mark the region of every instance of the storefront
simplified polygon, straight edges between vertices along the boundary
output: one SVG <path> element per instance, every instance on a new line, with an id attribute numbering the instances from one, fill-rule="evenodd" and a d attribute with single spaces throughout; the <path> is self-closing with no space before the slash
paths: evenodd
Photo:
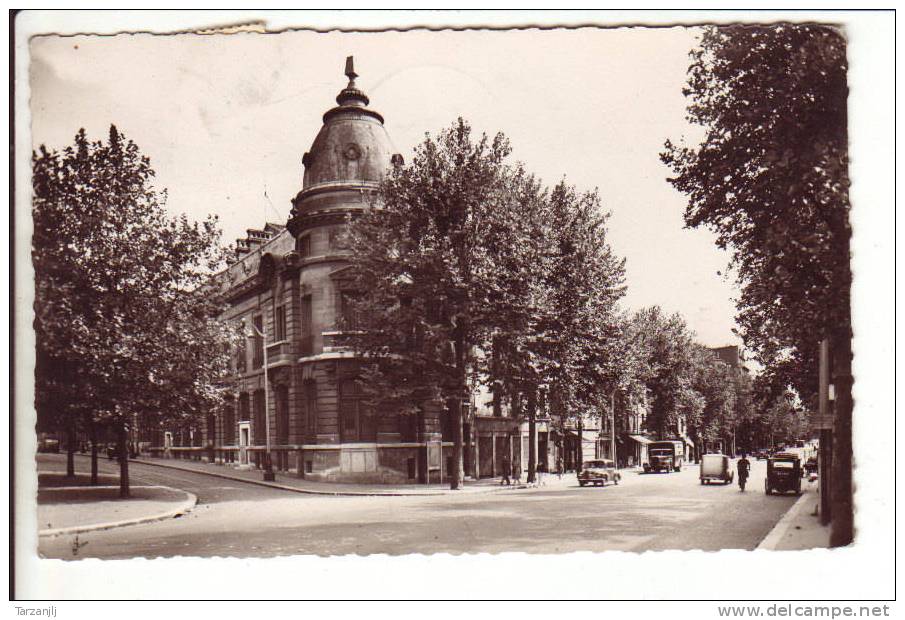
<path id="1" fill-rule="evenodd" d="M 634 467 L 639 466 L 646 462 L 648 457 L 647 447 L 652 441 L 643 435 L 635 434 L 628 434 L 628 441 L 624 444 L 626 450 L 624 456 L 620 456 L 624 461 L 624 466 L 629 467 Z"/>

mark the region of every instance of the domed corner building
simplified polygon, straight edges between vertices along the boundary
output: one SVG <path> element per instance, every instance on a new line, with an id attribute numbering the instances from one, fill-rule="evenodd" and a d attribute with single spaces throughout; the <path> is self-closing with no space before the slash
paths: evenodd
<path id="1" fill-rule="evenodd" d="M 323 125 L 303 160 L 303 182 L 286 225 L 269 223 L 237 240 L 235 261 L 215 279 L 214 286 L 227 307 L 226 316 L 248 335 L 235 353 L 233 391 L 225 411 L 208 417 L 203 427 L 156 433 L 152 443 L 167 457 L 210 461 L 242 468 L 264 468 L 269 434 L 273 470 L 317 481 L 377 483 L 437 482 L 448 477 L 452 452 L 451 436 L 442 408 L 426 404 L 418 416 L 373 411 L 365 405 L 358 380 L 361 362 L 343 342 L 344 332 L 355 329 L 355 319 L 348 302 L 355 293 L 342 233 L 349 218 L 369 204 L 389 167 L 403 159 L 393 149 L 381 115 L 368 107 L 369 99 L 356 85 L 351 56 L 345 63 L 349 84 L 336 96 L 337 105 L 323 114 Z"/>

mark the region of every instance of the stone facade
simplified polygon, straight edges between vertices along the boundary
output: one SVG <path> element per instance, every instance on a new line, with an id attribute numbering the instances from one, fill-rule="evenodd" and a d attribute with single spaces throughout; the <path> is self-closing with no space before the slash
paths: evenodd
<path id="1" fill-rule="evenodd" d="M 360 360 L 342 344 L 345 330 L 354 329 L 354 318 L 346 309 L 346 296 L 354 293 L 343 233 L 347 222 L 373 199 L 377 186 L 389 167 L 403 161 L 394 151 L 380 114 L 368 108 L 369 98 L 357 88 L 350 57 L 345 71 L 350 83 L 336 97 L 337 105 L 323 115 L 323 126 L 303 159 L 303 179 L 287 225 L 270 223 L 237 241 L 236 260 L 214 280 L 215 291 L 228 305 L 224 318 L 250 336 L 234 353 L 232 395 L 225 410 L 207 419 L 204 429 L 194 433 L 190 455 L 240 467 L 264 467 L 268 436 L 273 469 L 319 481 L 386 483 L 435 482 L 448 478 L 453 452 L 443 408 L 426 402 L 417 416 L 401 416 L 388 411 L 374 412 L 365 404 L 358 379 Z"/>

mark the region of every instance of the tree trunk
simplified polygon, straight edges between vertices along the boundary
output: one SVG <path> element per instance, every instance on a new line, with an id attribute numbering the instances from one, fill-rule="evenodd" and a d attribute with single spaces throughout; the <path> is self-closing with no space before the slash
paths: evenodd
<path id="1" fill-rule="evenodd" d="M 451 421 L 453 426 L 453 467 L 450 473 L 450 488 L 455 491 L 461 488 L 464 476 L 462 398 L 467 393 L 468 387 L 467 382 L 465 330 L 464 325 L 460 322 L 456 327 L 454 336 L 456 375 L 456 380 L 458 392 L 457 396 L 449 401 L 456 410 L 450 412 Z M 442 459 L 442 443 L 441 445 L 441 461 Z"/>
<path id="2" fill-rule="evenodd" d="M 91 438 L 90 436 L 91 444 L 91 485 L 98 485 L 98 453 L 97 432 L 96 425 L 92 423 L 90 428 Z"/>
<path id="3" fill-rule="evenodd" d="M 610 435 L 611 457 L 618 468 L 618 462 L 616 446 L 616 424 L 615 401 L 615 390 L 611 392 L 610 399 L 610 406 L 611 420 Z"/>
<path id="4" fill-rule="evenodd" d="M 850 331 L 846 329 L 836 337 L 833 349 L 833 382 L 836 394 L 834 427 L 833 432 L 833 458 L 831 484 L 832 488 L 832 524 L 830 544 L 833 548 L 852 544 L 854 535 L 852 474 L 853 460 L 852 435 L 852 413 L 853 409 L 851 364 L 852 356 Z"/>
<path id="5" fill-rule="evenodd" d="M 576 473 L 580 473 L 583 461 L 583 424 L 580 416 L 577 425 L 577 451 L 575 456 L 576 458 L 574 465 Z"/>
<path id="6" fill-rule="evenodd" d="M 75 431 L 74 422 L 70 420 L 67 429 L 67 477 L 75 477 L 75 472 L 74 458 L 75 450 Z"/>
<path id="7" fill-rule="evenodd" d="M 128 463 L 128 451 L 127 430 L 125 422 L 120 422 L 118 430 L 118 452 L 120 468 L 120 498 L 130 498 Z"/>
<path id="8" fill-rule="evenodd" d="M 452 421 L 453 423 L 453 467 L 450 476 L 450 488 L 455 489 L 461 488 L 465 482 L 465 445 L 463 427 L 464 422 L 462 414 L 462 401 L 457 398 L 452 401 L 456 409 L 453 413 Z"/>
<path id="9" fill-rule="evenodd" d="M 529 442 L 527 483 L 534 483 L 536 479 L 537 453 L 537 445 L 536 410 L 537 406 L 536 399 L 536 394 L 533 387 L 528 395 L 527 402 Z"/>

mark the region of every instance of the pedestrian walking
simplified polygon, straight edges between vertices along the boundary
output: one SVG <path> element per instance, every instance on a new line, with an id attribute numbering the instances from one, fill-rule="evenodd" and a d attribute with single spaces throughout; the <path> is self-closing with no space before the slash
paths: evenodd
<path id="1" fill-rule="evenodd" d="M 519 485 L 521 484 L 521 468 L 519 464 L 513 462 L 513 469 L 512 467 L 513 475 L 513 480 L 514 484 Z"/>
<path id="2" fill-rule="evenodd" d="M 557 471 L 558 479 L 561 480 L 564 472 L 564 465 L 563 458 L 560 453 L 557 458 Z"/>
<path id="3" fill-rule="evenodd" d="M 749 476 L 750 468 L 750 462 L 746 457 L 746 453 L 742 453 L 742 457 L 737 463 L 738 481 L 741 492 L 744 492 L 747 480 Z"/>
<path id="4" fill-rule="evenodd" d="M 505 485 L 510 485 L 512 484 L 510 476 L 512 469 L 511 461 L 508 455 L 504 455 L 503 459 L 502 468 L 502 477 L 499 485 L 507 484 Z"/>

